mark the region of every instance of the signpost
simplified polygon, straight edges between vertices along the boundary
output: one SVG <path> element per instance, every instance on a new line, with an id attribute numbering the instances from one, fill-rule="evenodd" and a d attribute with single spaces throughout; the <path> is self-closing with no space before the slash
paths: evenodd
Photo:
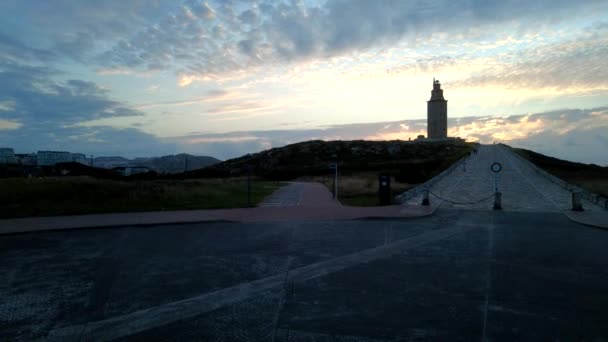
<path id="1" fill-rule="evenodd" d="M 501 202 L 501 192 L 499 192 L 498 185 L 500 178 L 500 173 L 502 169 L 502 165 L 498 162 L 494 162 L 490 167 L 491 171 L 495 173 L 494 182 L 494 189 L 495 193 L 494 200 L 494 205 L 493 209 L 496 210 L 500 210 L 502 209 Z"/>
<path id="2" fill-rule="evenodd" d="M 494 180 L 495 180 L 494 185 L 494 191 L 497 192 L 498 192 L 498 183 L 500 179 L 500 173 L 502 169 L 502 165 L 500 163 L 496 162 L 494 162 L 490 167 L 492 171 L 495 175 Z"/>

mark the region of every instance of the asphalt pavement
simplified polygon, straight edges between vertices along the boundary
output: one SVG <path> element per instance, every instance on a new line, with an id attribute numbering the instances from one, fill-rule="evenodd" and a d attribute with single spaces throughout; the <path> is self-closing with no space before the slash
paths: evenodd
<path id="1" fill-rule="evenodd" d="M 0 339 L 13 341 L 48 340 L 116 340 L 287 341 L 500 340 L 607 340 L 608 332 L 608 231 L 584 227 L 552 213 L 502 212 L 441 209 L 432 217 L 405 219 L 237 223 L 227 222 L 60 231 L 0 236 Z"/>

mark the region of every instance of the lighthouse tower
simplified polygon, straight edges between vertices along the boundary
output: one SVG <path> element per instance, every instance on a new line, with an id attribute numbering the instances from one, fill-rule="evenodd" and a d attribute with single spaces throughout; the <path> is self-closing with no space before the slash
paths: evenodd
<path id="1" fill-rule="evenodd" d="M 443 94 L 443 90 L 441 89 L 441 85 L 439 81 L 434 79 L 433 82 L 433 88 L 431 98 L 427 103 L 427 137 L 430 139 L 447 139 L 447 100 L 444 99 Z"/>

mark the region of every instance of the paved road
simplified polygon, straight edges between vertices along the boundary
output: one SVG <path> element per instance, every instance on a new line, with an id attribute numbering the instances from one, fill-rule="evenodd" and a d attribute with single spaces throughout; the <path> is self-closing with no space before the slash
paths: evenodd
<path id="1" fill-rule="evenodd" d="M 431 203 L 439 203 L 445 208 L 482 209 L 492 210 L 494 201 L 493 196 L 495 174 L 489 169 L 493 162 L 498 162 L 503 166 L 499 176 L 498 188 L 502 195 L 502 204 L 503 210 L 514 211 L 561 211 L 571 209 L 571 193 L 563 188 L 536 173 L 532 167 L 518 157 L 507 147 L 500 145 L 481 145 L 477 153 L 467 159 L 465 165 L 455 168 L 451 173 L 431 187 L 430 191 L 434 194 L 430 196 Z M 602 209 L 585 200 L 584 205 L 585 209 L 594 211 Z M 419 196 L 408 201 L 407 204 L 420 203 L 423 199 Z"/>
<path id="2" fill-rule="evenodd" d="M 473 211 L 440 209 L 435 216 L 412 220 L 371 220 L 265 223 L 213 223 L 141 228 L 123 228 L 54 232 L 0 236 L 0 337 L 11 341 L 46 340 L 117 340 L 290 341 L 496 340 L 604 340 L 608 339 L 608 232 L 573 224 L 565 216 L 545 213 Z"/>

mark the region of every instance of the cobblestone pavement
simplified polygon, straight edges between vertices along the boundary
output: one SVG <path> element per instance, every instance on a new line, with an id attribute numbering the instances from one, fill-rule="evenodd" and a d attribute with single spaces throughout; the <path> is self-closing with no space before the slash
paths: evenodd
<path id="1" fill-rule="evenodd" d="M 65 341 L 113 340 L 132 341 L 170 340 L 229 341 L 308 341 L 499 340 L 580 340 L 599 341 L 608 339 L 608 232 L 573 224 L 565 216 L 543 213 L 455 210 L 439 209 L 434 216 L 410 220 L 381 220 L 251 223 L 222 222 L 137 228 L 131 227 L 48 232 L 0 236 L 0 339 L 12 341 L 48 340 Z"/>
<path id="2" fill-rule="evenodd" d="M 552 182 L 536 173 L 532 167 L 518 157 L 507 147 L 500 145 L 481 145 L 477 153 L 468 158 L 465 162 L 431 187 L 430 201 L 432 205 L 439 205 L 445 208 L 480 209 L 492 209 L 494 202 L 495 173 L 490 168 L 495 161 L 502 165 L 502 170 L 498 175 L 498 189 L 502 194 L 502 210 L 517 211 L 562 211 L 571 209 L 571 193 L 567 190 Z M 583 200 L 584 210 L 603 210 L 597 206 Z M 408 204 L 419 204 L 423 201 L 421 195 L 407 201 Z"/>

